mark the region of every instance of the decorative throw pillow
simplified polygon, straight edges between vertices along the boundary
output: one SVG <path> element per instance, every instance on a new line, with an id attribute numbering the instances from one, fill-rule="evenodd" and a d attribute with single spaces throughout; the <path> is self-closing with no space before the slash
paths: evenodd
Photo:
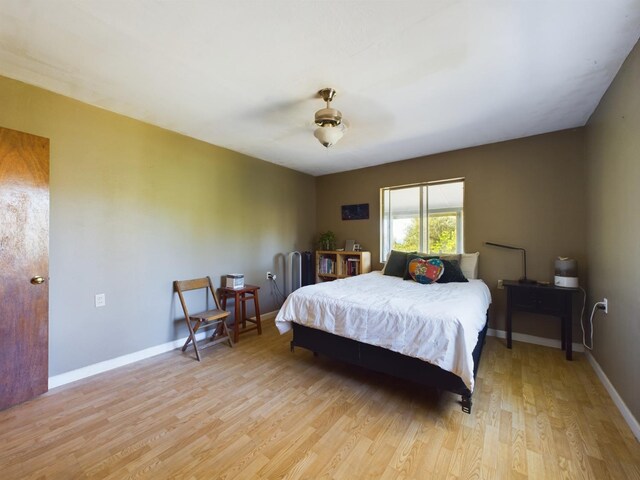
<path id="1" fill-rule="evenodd" d="M 417 283 L 428 284 L 436 282 L 440 278 L 444 271 L 444 265 L 442 261 L 436 258 L 428 259 L 417 258 L 410 261 L 408 270 L 411 276 Z"/>
<path id="2" fill-rule="evenodd" d="M 440 283 L 468 282 L 467 278 L 464 275 L 459 266 L 459 262 L 456 260 L 448 260 L 441 258 L 444 265 L 444 271 L 441 277 L 437 282 Z"/>
<path id="3" fill-rule="evenodd" d="M 413 279 L 409 271 L 409 265 L 412 260 L 417 259 L 427 259 L 438 258 L 437 256 L 412 252 L 407 255 L 403 278 L 405 280 L 411 280 Z"/>

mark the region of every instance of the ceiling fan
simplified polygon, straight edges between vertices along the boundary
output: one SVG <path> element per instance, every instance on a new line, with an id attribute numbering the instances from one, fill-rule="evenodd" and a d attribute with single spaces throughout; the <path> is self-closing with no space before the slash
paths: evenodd
<path id="1" fill-rule="evenodd" d="M 332 88 L 324 88 L 317 92 L 326 103 L 326 107 L 315 112 L 315 124 L 319 127 L 314 130 L 314 135 L 324 147 L 329 148 L 340 140 L 344 134 L 345 130 L 345 126 L 342 120 L 342 113 L 338 110 L 331 107 L 331 102 L 334 98 L 337 92 Z"/>

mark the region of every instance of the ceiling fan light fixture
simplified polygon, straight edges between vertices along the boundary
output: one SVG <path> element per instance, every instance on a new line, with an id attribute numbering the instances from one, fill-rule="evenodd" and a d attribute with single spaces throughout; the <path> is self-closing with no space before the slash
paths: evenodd
<path id="1" fill-rule="evenodd" d="M 324 108 L 319 110 L 315 114 L 315 121 L 316 125 L 321 126 L 335 126 L 339 125 L 342 121 L 342 114 L 339 110 L 332 108 Z"/>
<path id="2" fill-rule="evenodd" d="M 324 147 L 328 148 L 336 143 L 341 139 L 344 134 L 344 129 L 340 126 L 328 126 L 320 126 L 314 131 L 314 135 L 320 142 Z"/>
<path id="3" fill-rule="evenodd" d="M 326 108 L 319 109 L 315 114 L 315 124 L 319 127 L 314 132 L 314 136 L 319 140 L 321 144 L 327 148 L 333 145 L 342 138 L 344 131 L 342 123 L 342 114 L 338 109 L 331 108 L 330 104 L 337 92 L 332 88 L 326 88 L 317 92 L 326 103 Z"/>

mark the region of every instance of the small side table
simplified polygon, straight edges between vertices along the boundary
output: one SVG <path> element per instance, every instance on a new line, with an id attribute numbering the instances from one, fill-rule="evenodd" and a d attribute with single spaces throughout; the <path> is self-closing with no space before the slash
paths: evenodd
<path id="1" fill-rule="evenodd" d="M 572 305 L 573 295 L 579 289 L 558 287 L 552 285 L 522 284 L 516 281 L 504 280 L 503 284 L 507 291 L 507 348 L 512 349 L 512 312 L 519 311 L 556 316 L 561 319 L 561 348 L 566 351 L 566 360 L 572 360 Z"/>
<path id="2" fill-rule="evenodd" d="M 226 310 L 227 299 L 233 298 L 235 303 L 235 312 L 233 329 L 234 335 L 234 343 L 238 343 L 240 334 L 257 329 L 259 335 L 262 333 L 259 304 L 259 298 L 258 294 L 259 286 L 251 285 L 246 285 L 242 288 L 234 289 L 233 288 L 221 287 L 218 291 L 222 308 Z M 246 313 L 246 301 L 254 300 L 255 315 L 255 319 L 247 318 Z M 247 328 L 247 321 L 256 325 Z M 242 323 L 242 329 L 239 328 Z"/>

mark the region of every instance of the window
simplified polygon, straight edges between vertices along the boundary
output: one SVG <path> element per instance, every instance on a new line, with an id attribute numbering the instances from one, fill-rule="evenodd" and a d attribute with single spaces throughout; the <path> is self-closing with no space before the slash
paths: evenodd
<path id="1" fill-rule="evenodd" d="M 395 187 L 381 188 L 381 261 L 385 261 L 390 250 L 427 252 L 436 254 L 445 253 L 463 253 L 463 210 L 464 180 L 457 179 L 443 182 L 434 182 Z"/>

